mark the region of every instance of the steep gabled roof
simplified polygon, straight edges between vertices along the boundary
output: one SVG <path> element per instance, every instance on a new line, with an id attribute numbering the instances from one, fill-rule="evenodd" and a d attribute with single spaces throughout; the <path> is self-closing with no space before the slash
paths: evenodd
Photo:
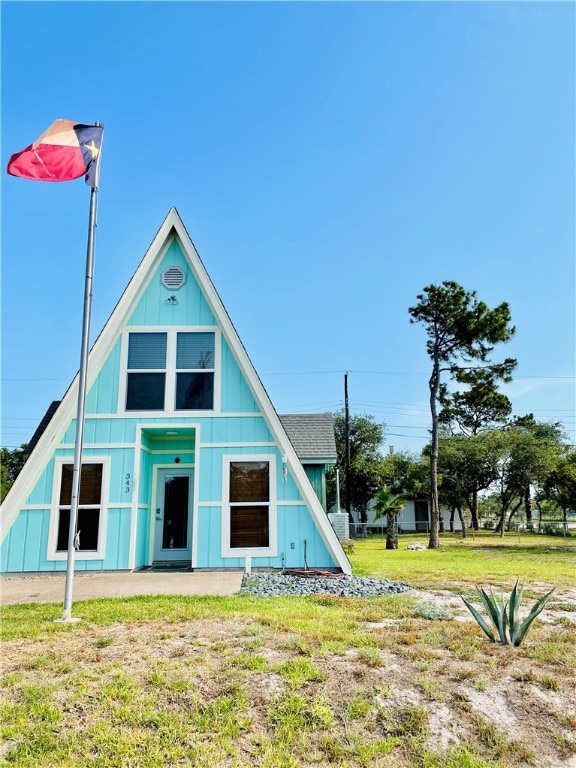
<path id="1" fill-rule="evenodd" d="M 337 456 L 333 418 L 330 413 L 321 413 L 319 414 L 287 414 L 279 415 L 280 420 L 301 461 L 316 461 L 324 463 L 336 462 Z"/>
<path id="2" fill-rule="evenodd" d="M 288 466 L 324 541 L 335 562 L 346 573 L 351 573 L 351 567 L 297 456 L 296 452 L 288 436 L 212 282 L 176 209 L 172 207 L 111 315 L 90 351 L 88 361 L 87 391 L 89 391 L 159 263 L 173 239 L 177 239 L 210 308 L 221 327 L 223 336 L 233 352 L 246 381 L 259 405 L 271 431 L 287 460 Z M 55 446 L 61 441 L 65 431 L 76 416 L 79 378 L 77 374 L 26 463 L 3 504 L 0 522 L 0 541 L 4 538 L 49 461 Z"/>

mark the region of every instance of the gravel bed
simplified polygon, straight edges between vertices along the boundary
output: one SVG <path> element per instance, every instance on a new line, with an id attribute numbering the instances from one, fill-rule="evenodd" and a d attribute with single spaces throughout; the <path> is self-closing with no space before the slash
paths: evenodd
<path id="1" fill-rule="evenodd" d="M 279 573 L 259 573 L 244 577 L 241 588 L 241 592 L 263 597 L 302 596 L 313 595 L 331 595 L 349 597 L 373 597 L 397 594 L 412 590 L 412 586 L 383 579 L 349 576 L 345 575 L 337 578 L 322 576 L 308 576 L 304 577 Z"/>

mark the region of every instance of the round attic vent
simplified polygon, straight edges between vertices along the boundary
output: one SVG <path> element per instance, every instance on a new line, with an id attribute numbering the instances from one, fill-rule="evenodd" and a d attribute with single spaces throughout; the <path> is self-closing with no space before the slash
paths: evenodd
<path id="1" fill-rule="evenodd" d="M 162 274 L 161 280 L 163 285 L 170 290 L 178 290 L 185 282 L 185 274 L 182 269 L 176 267 L 172 267 L 165 270 Z"/>

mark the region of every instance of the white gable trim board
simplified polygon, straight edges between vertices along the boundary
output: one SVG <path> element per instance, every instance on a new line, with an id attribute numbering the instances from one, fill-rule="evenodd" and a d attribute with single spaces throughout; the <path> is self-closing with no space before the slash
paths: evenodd
<path id="1" fill-rule="evenodd" d="M 100 460 L 104 467 L 102 527 L 98 546 L 91 554 L 76 553 L 85 568 L 132 569 L 153 564 L 156 480 L 160 469 L 170 466 L 190 467 L 193 476 L 190 567 L 279 567 L 285 565 L 302 566 L 301 543 L 307 541 L 307 565 L 352 572 L 348 561 L 296 453 L 176 210 L 172 207 L 89 354 L 87 392 L 96 392 L 87 411 L 83 463 Z M 60 551 L 54 560 L 54 540 L 58 509 L 56 481 L 59 466 L 71 459 L 78 387 L 76 376 L 3 504 L 0 515 L 0 539 L 3 551 L 2 570 L 21 571 L 60 569 Z M 270 481 L 270 539 L 267 546 L 231 546 L 227 477 L 233 456 L 244 462 L 269 461 Z M 165 333 L 170 350 L 164 370 L 165 407 L 157 410 L 126 410 L 127 352 L 129 333 Z M 198 333 L 215 333 L 212 407 L 193 406 L 196 410 L 175 410 L 174 381 L 179 374 L 174 361 L 177 335 Z M 176 266 L 170 261 L 174 253 L 180 272 L 188 272 L 178 289 L 160 278 Z M 228 347 L 226 366 L 223 359 L 224 344 Z M 100 391 L 107 395 L 98 401 Z"/>

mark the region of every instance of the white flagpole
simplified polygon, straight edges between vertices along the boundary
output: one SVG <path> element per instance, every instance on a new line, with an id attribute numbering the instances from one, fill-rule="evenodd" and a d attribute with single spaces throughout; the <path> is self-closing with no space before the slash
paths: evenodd
<path id="1" fill-rule="evenodd" d="M 76 534 L 79 501 L 85 414 L 86 389 L 92 296 L 93 273 L 94 265 L 98 186 L 91 187 L 87 249 L 81 349 L 77 406 L 76 429 L 69 528 L 67 562 L 64 605 L 62 619 L 57 621 L 67 622 L 80 620 L 72 618 L 72 600 L 74 573 Z M 98 173 L 95 180 L 98 185 Z"/>

